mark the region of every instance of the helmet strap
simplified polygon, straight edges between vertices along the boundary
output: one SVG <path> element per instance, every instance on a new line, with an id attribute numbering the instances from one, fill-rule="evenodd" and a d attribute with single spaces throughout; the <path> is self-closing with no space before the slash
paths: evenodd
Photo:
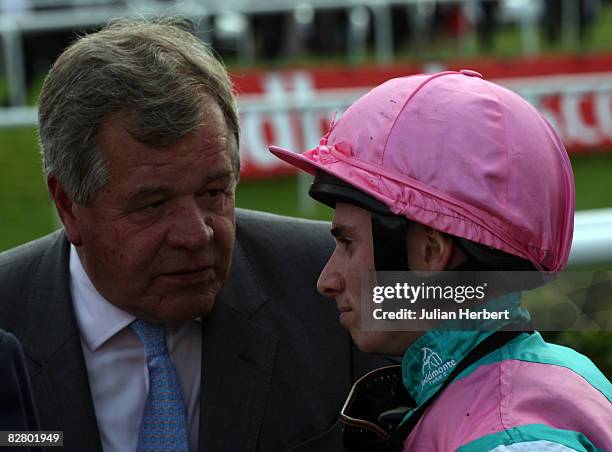
<path id="1" fill-rule="evenodd" d="M 408 265 L 406 243 L 406 232 L 407 220 L 404 216 L 391 215 L 387 215 L 372 211 L 371 216 L 375 271 L 409 271 Z"/>
<path id="2" fill-rule="evenodd" d="M 410 271 L 407 255 L 406 240 L 408 219 L 402 216 L 385 214 L 374 211 L 371 211 L 372 235 L 375 270 L 378 272 L 387 271 Z M 458 246 L 466 253 L 466 260 L 451 270 L 456 271 L 481 271 L 498 269 L 485 261 L 475 258 L 472 253 L 465 252 L 464 247 Z"/>

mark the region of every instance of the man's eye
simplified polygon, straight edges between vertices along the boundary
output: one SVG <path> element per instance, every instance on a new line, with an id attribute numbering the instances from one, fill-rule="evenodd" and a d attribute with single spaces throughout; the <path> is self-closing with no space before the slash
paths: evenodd
<path id="1" fill-rule="evenodd" d="M 223 194 L 224 194 L 225 190 L 223 189 L 211 189 L 206 191 L 206 196 L 210 197 L 211 198 L 215 198 Z"/>
<path id="2" fill-rule="evenodd" d="M 337 237 L 336 239 L 336 243 L 342 246 L 343 248 L 348 249 L 350 245 L 352 242 L 352 240 L 344 237 Z"/>
<path id="3" fill-rule="evenodd" d="M 156 209 L 162 206 L 165 201 L 166 200 L 159 200 L 154 202 L 153 202 L 146 205 L 145 208 L 146 209 Z"/>

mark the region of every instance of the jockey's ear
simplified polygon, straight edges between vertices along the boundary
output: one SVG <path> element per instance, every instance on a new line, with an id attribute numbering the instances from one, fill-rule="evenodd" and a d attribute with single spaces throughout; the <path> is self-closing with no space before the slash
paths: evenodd
<path id="1" fill-rule="evenodd" d="M 456 264 L 455 260 L 461 260 L 463 254 L 455 247 L 451 238 L 446 234 L 427 226 L 412 222 L 410 222 L 407 231 L 406 244 L 409 268 L 414 271 L 442 271 Z"/>

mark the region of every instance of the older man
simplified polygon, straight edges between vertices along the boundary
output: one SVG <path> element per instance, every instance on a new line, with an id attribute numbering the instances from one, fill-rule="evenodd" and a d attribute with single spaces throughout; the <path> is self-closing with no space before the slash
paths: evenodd
<path id="1" fill-rule="evenodd" d="M 336 309 L 318 300 L 313 284 L 331 247 L 321 225 L 234 209 L 234 195 L 239 173 L 239 126 L 231 83 L 225 70 L 204 45 L 178 23 L 118 22 L 99 32 L 78 39 L 57 60 L 46 79 L 39 101 L 39 130 L 48 188 L 63 224 L 63 230 L 0 255 L 0 326 L 14 333 L 24 345 L 42 430 L 63 430 L 65 450 L 84 451 L 96 450 L 115 451 L 155 449 L 225 451 L 280 451 L 305 443 L 334 424 L 342 400 L 358 368 L 370 365 L 353 354 L 349 339 L 337 326 Z"/>

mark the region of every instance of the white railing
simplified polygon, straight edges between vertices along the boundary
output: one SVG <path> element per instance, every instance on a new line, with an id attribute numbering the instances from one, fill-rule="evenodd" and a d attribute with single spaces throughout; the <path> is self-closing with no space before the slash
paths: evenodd
<path id="1" fill-rule="evenodd" d="M 612 262 L 612 208 L 606 209 L 600 209 L 584 211 L 580 211 L 575 214 L 574 235 L 569 265 L 580 265 Z"/>

